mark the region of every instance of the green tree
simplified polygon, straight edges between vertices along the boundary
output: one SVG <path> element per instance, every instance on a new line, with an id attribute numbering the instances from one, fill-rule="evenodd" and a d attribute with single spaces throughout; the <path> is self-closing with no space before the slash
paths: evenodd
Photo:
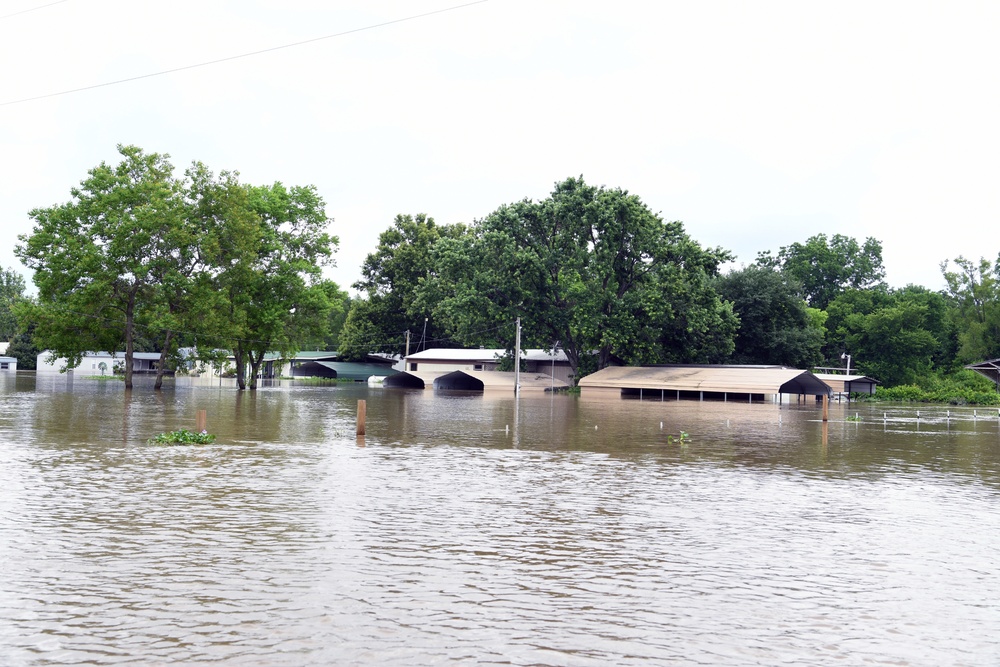
<path id="1" fill-rule="evenodd" d="M 14 310 L 17 303 L 24 299 L 26 287 L 24 278 L 12 268 L 0 269 L 0 341 L 12 341 L 18 330 L 18 322 Z"/>
<path id="2" fill-rule="evenodd" d="M 415 340 L 417 335 L 437 342 L 439 347 L 448 347 L 445 327 L 432 315 L 433 304 L 417 297 L 421 284 L 429 278 L 433 270 L 432 249 L 441 239 L 457 239 L 469 233 L 464 224 L 438 225 L 426 214 L 410 215 L 396 215 L 392 226 L 380 234 L 378 248 L 367 256 L 362 267 L 362 278 L 352 286 L 364 294 L 364 304 L 356 303 L 344 325 L 343 341 L 338 353 L 345 359 L 360 359 L 372 352 L 403 353 L 404 332 L 411 331 Z"/>
<path id="3" fill-rule="evenodd" d="M 954 346 L 954 336 L 944 296 L 917 286 L 909 286 L 899 290 L 849 290 L 832 301 L 828 308 L 830 339 L 841 345 L 839 349 L 852 355 L 852 360 L 857 368 L 888 386 L 913 383 L 931 372 L 950 369 Z"/>
<path id="4" fill-rule="evenodd" d="M 324 336 L 331 307 L 327 287 L 322 278 L 322 267 L 330 262 L 338 240 L 326 232 L 329 221 L 325 213 L 325 203 L 313 186 L 286 187 L 278 183 L 271 186 L 246 188 L 246 206 L 252 216 L 240 215 L 241 223 L 256 222 L 251 252 L 238 252 L 217 278 L 218 293 L 225 296 L 225 307 L 236 366 L 237 384 L 240 389 L 256 389 L 258 374 L 267 354 L 273 352 L 285 357 L 295 354 L 304 341 L 319 340 Z M 227 257 L 232 249 L 225 249 L 222 254 Z"/>
<path id="5" fill-rule="evenodd" d="M 577 375 L 586 370 L 591 353 L 596 351 L 595 368 L 605 367 L 616 357 L 631 362 L 662 360 L 672 354 L 688 359 L 711 353 L 701 347 L 707 342 L 724 356 L 733 348 L 731 338 L 719 340 L 711 334 L 735 329 L 736 319 L 707 283 L 729 255 L 722 250 L 704 250 L 684 233 L 681 222 L 664 222 L 636 196 L 622 190 L 587 186 L 582 179 L 572 178 L 557 184 L 551 196 L 540 202 L 525 200 L 501 207 L 476 224 L 472 236 L 440 240 L 433 248 L 434 270 L 423 283 L 418 301 L 433 309 L 433 316 L 464 344 L 513 347 L 513 321 L 520 316 L 523 326 L 522 345 L 550 348 L 558 341 Z"/>
<path id="6" fill-rule="evenodd" d="M 798 242 L 781 247 L 776 257 L 768 251 L 759 253 L 756 263 L 760 266 L 780 269 L 802 284 L 805 297 L 810 306 L 823 309 L 840 293 L 847 289 L 865 289 L 883 285 L 884 273 L 881 242 L 869 236 L 862 245 L 854 238 L 836 234 L 829 238 L 823 233 L 811 237 L 803 244 Z"/>
<path id="7" fill-rule="evenodd" d="M 769 364 L 808 368 L 819 364 L 822 359 L 821 349 L 824 341 L 824 329 L 815 325 L 802 295 L 802 287 L 786 274 L 770 268 L 754 265 L 733 271 L 717 279 L 714 285 L 720 296 L 733 304 L 733 309 L 740 321 L 732 361 L 741 364 Z"/>
<path id="8" fill-rule="evenodd" d="M 154 300 L 163 265 L 173 263 L 183 241 L 178 235 L 184 218 L 180 188 L 167 155 L 147 154 L 135 146 L 118 146 L 122 161 L 113 167 L 103 163 L 93 169 L 79 187 L 71 190 L 73 200 L 64 204 L 32 210 L 29 215 L 36 222 L 31 235 L 21 235 L 15 253 L 33 271 L 38 293 L 36 341 L 69 360 L 71 367 L 77 365 L 87 349 L 116 349 L 120 343 L 125 349 L 124 379 L 126 388 L 132 387 L 134 345 L 141 308 Z"/>
<path id="9" fill-rule="evenodd" d="M 954 260 L 956 270 L 949 270 L 950 262 L 943 262 L 941 267 L 947 286 L 947 293 L 951 302 L 955 321 L 959 331 L 958 338 L 959 348 L 956 356 L 965 363 L 1000 358 L 1000 279 L 1000 257 L 995 263 L 983 258 L 976 262 L 960 256 Z"/>

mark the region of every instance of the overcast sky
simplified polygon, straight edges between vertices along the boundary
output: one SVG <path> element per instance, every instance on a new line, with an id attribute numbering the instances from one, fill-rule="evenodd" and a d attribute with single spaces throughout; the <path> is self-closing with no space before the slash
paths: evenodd
<path id="1" fill-rule="evenodd" d="M 11 252 L 19 234 L 30 232 L 29 209 L 70 200 L 70 190 L 100 161 L 117 162 L 116 143 L 169 154 L 179 172 L 195 159 L 217 170 L 238 170 L 246 183 L 316 184 L 341 245 L 329 276 L 346 288 L 358 278 L 360 265 L 397 213 L 428 213 L 440 223 L 473 222 L 507 201 L 545 198 L 556 181 L 581 174 L 588 183 L 629 189 L 667 220 L 682 220 L 688 233 L 704 246 L 723 246 L 749 264 L 758 253 L 823 233 L 880 239 L 889 284 L 943 288 L 939 264 L 957 256 L 996 258 L 1000 244 L 1000 87 L 995 76 L 1000 57 L 1000 2 L 787 2 L 490 0 L 420 18 L 360 29 L 462 4 L 460 0 L 173 0 L 169 3 L 132 0 L 0 0 L 0 225 L 0 264 L 24 270 Z M 299 46 L 110 86 L 13 104 L 9 102 L 173 69 L 347 31 L 357 31 Z"/>

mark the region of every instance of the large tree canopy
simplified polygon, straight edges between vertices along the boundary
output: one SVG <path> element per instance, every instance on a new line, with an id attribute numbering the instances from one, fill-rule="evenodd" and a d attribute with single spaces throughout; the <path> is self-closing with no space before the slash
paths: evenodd
<path id="1" fill-rule="evenodd" d="M 823 233 L 810 237 L 804 244 L 798 242 L 780 248 L 776 257 L 769 252 L 758 253 L 757 264 L 771 268 L 779 268 L 802 284 L 805 297 L 812 307 L 823 309 L 840 293 L 847 289 L 865 289 L 883 284 L 885 273 L 882 261 L 882 247 L 879 241 L 870 237 L 861 244 L 854 238 L 836 234 L 829 238 Z"/>
<path id="2" fill-rule="evenodd" d="M 959 329 L 958 339 L 959 343 L 958 358 L 967 363 L 1000 358 L 1000 258 L 995 262 L 982 258 L 977 262 L 960 256 L 954 260 L 955 270 L 950 270 L 950 262 L 945 262 L 940 266 L 947 285 L 947 292 L 954 310 L 954 317 Z"/>
<path id="3" fill-rule="evenodd" d="M 805 302 L 801 296 L 801 285 L 785 273 L 761 266 L 749 266 L 716 279 L 715 286 L 721 297 L 731 302 L 740 320 L 732 361 L 741 364 L 773 364 L 807 368 L 817 365 L 822 359 L 821 349 L 824 341 L 824 330 L 813 325 Z"/>
<path id="4" fill-rule="evenodd" d="M 637 197 L 623 190 L 591 187 L 578 177 L 557 184 L 551 196 L 539 202 L 525 200 L 501 207 L 474 225 L 472 236 L 444 239 L 434 246 L 435 267 L 421 288 L 420 302 L 433 307 L 433 316 L 464 344 L 513 347 L 513 320 L 522 319 L 524 345 L 563 349 L 575 371 L 603 367 L 617 357 L 631 363 L 674 361 L 721 360 L 731 351 L 736 319 L 708 284 L 728 255 L 723 250 L 705 250 L 685 234 L 681 222 L 665 222 Z"/>
<path id="5" fill-rule="evenodd" d="M 125 348 L 125 386 L 131 388 L 137 316 L 144 304 L 152 302 L 161 277 L 187 250 L 182 244 L 184 215 L 179 185 L 166 155 L 147 154 L 135 146 L 118 146 L 123 161 L 113 166 L 104 163 L 93 169 L 79 187 L 71 189 L 73 200 L 64 204 L 32 210 L 29 215 L 36 221 L 32 235 L 22 235 L 15 251 L 24 264 L 35 271 L 34 280 L 38 290 L 38 325 L 35 338 L 45 347 L 66 356 L 74 366 L 86 350 Z"/>
<path id="6" fill-rule="evenodd" d="M 428 278 L 433 269 L 431 250 L 442 239 L 457 239 L 469 232 L 463 224 L 438 226 L 432 218 L 424 214 L 413 215 L 396 215 L 392 226 L 380 234 L 378 248 L 364 260 L 362 278 L 352 286 L 362 292 L 365 298 L 355 301 L 341 332 L 339 354 L 344 359 L 360 359 L 370 352 L 399 353 L 403 351 L 404 332 L 408 331 L 423 338 L 438 341 L 437 346 L 447 348 L 446 331 L 436 319 L 431 319 L 431 311 L 426 302 L 416 298 L 421 282 Z"/>
<path id="7" fill-rule="evenodd" d="M 166 155 L 147 154 L 135 146 L 118 146 L 123 161 L 113 167 L 103 163 L 89 172 L 68 203 L 30 211 L 36 224 L 31 235 L 22 235 L 16 253 L 34 273 L 39 299 L 18 311 L 35 325 L 35 341 L 75 366 L 87 350 L 125 350 L 125 387 L 132 387 L 133 357 L 137 345 L 148 345 L 162 352 L 156 385 L 158 389 L 167 357 L 182 336 L 211 348 L 230 344 L 236 356 L 240 389 L 245 387 L 244 367 L 249 364 L 253 379 L 266 351 L 291 352 L 303 341 L 323 339 L 330 307 L 328 296 L 337 291 L 321 284 L 320 267 L 330 259 L 337 239 L 328 235 L 324 203 L 313 187 L 245 186 L 232 173 L 224 172 L 218 178 L 197 162 L 178 180 Z"/>

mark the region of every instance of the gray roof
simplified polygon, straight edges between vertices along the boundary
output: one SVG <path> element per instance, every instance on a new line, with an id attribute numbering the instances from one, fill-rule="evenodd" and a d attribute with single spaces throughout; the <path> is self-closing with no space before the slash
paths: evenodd
<path id="1" fill-rule="evenodd" d="M 443 348 L 432 348 L 409 355 L 406 361 L 410 361 L 491 362 L 507 355 L 508 350 L 500 348 L 457 348 L 453 349 Z M 530 361 L 553 361 L 568 361 L 565 353 L 560 349 L 555 351 L 554 355 L 550 350 L 540 349 L 521 349 L 521 357 Z"/>
<path id="2" fill-rule="evenodd" d="M 641 389 L 763 394 L 790 393 L 816 395 L 830 394 L 830 387 L 810 372 L 777 366 L 695 365 L 672 365 L 645 367 L 608 367 L 581 379 L 579 383 L 584 390 L 589 387 L 598 388 Z"/>

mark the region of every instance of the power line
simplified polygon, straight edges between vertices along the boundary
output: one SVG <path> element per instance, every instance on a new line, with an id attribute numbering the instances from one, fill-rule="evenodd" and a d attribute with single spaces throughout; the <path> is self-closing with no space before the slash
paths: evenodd
<path id="1" fill-rule="evenodd" d="M 3 19 L 12 17 L 35 11 L 58 4 L 60 4 L 69 1 L 67 0 L 57 0 L 57 1 L 42 5 L 32 8 L 19 11 L 4 15 L 0 15 L 0 19 Z"/>
<path id="2" fill-rule="evenodd" d="M 203 62 L 136 76 L 72 89 L 4 102 L 0 102 L 0 107 L 18 104 L 105 87 L 116 85 L 217 64 L 271 52 L 295 47 L 357 33 L 460 9 L 487 2 L 489 0 L 474 0 L 470 2 L 441 9 L 348 30 L 341 32 L 259 50 Z"/>

